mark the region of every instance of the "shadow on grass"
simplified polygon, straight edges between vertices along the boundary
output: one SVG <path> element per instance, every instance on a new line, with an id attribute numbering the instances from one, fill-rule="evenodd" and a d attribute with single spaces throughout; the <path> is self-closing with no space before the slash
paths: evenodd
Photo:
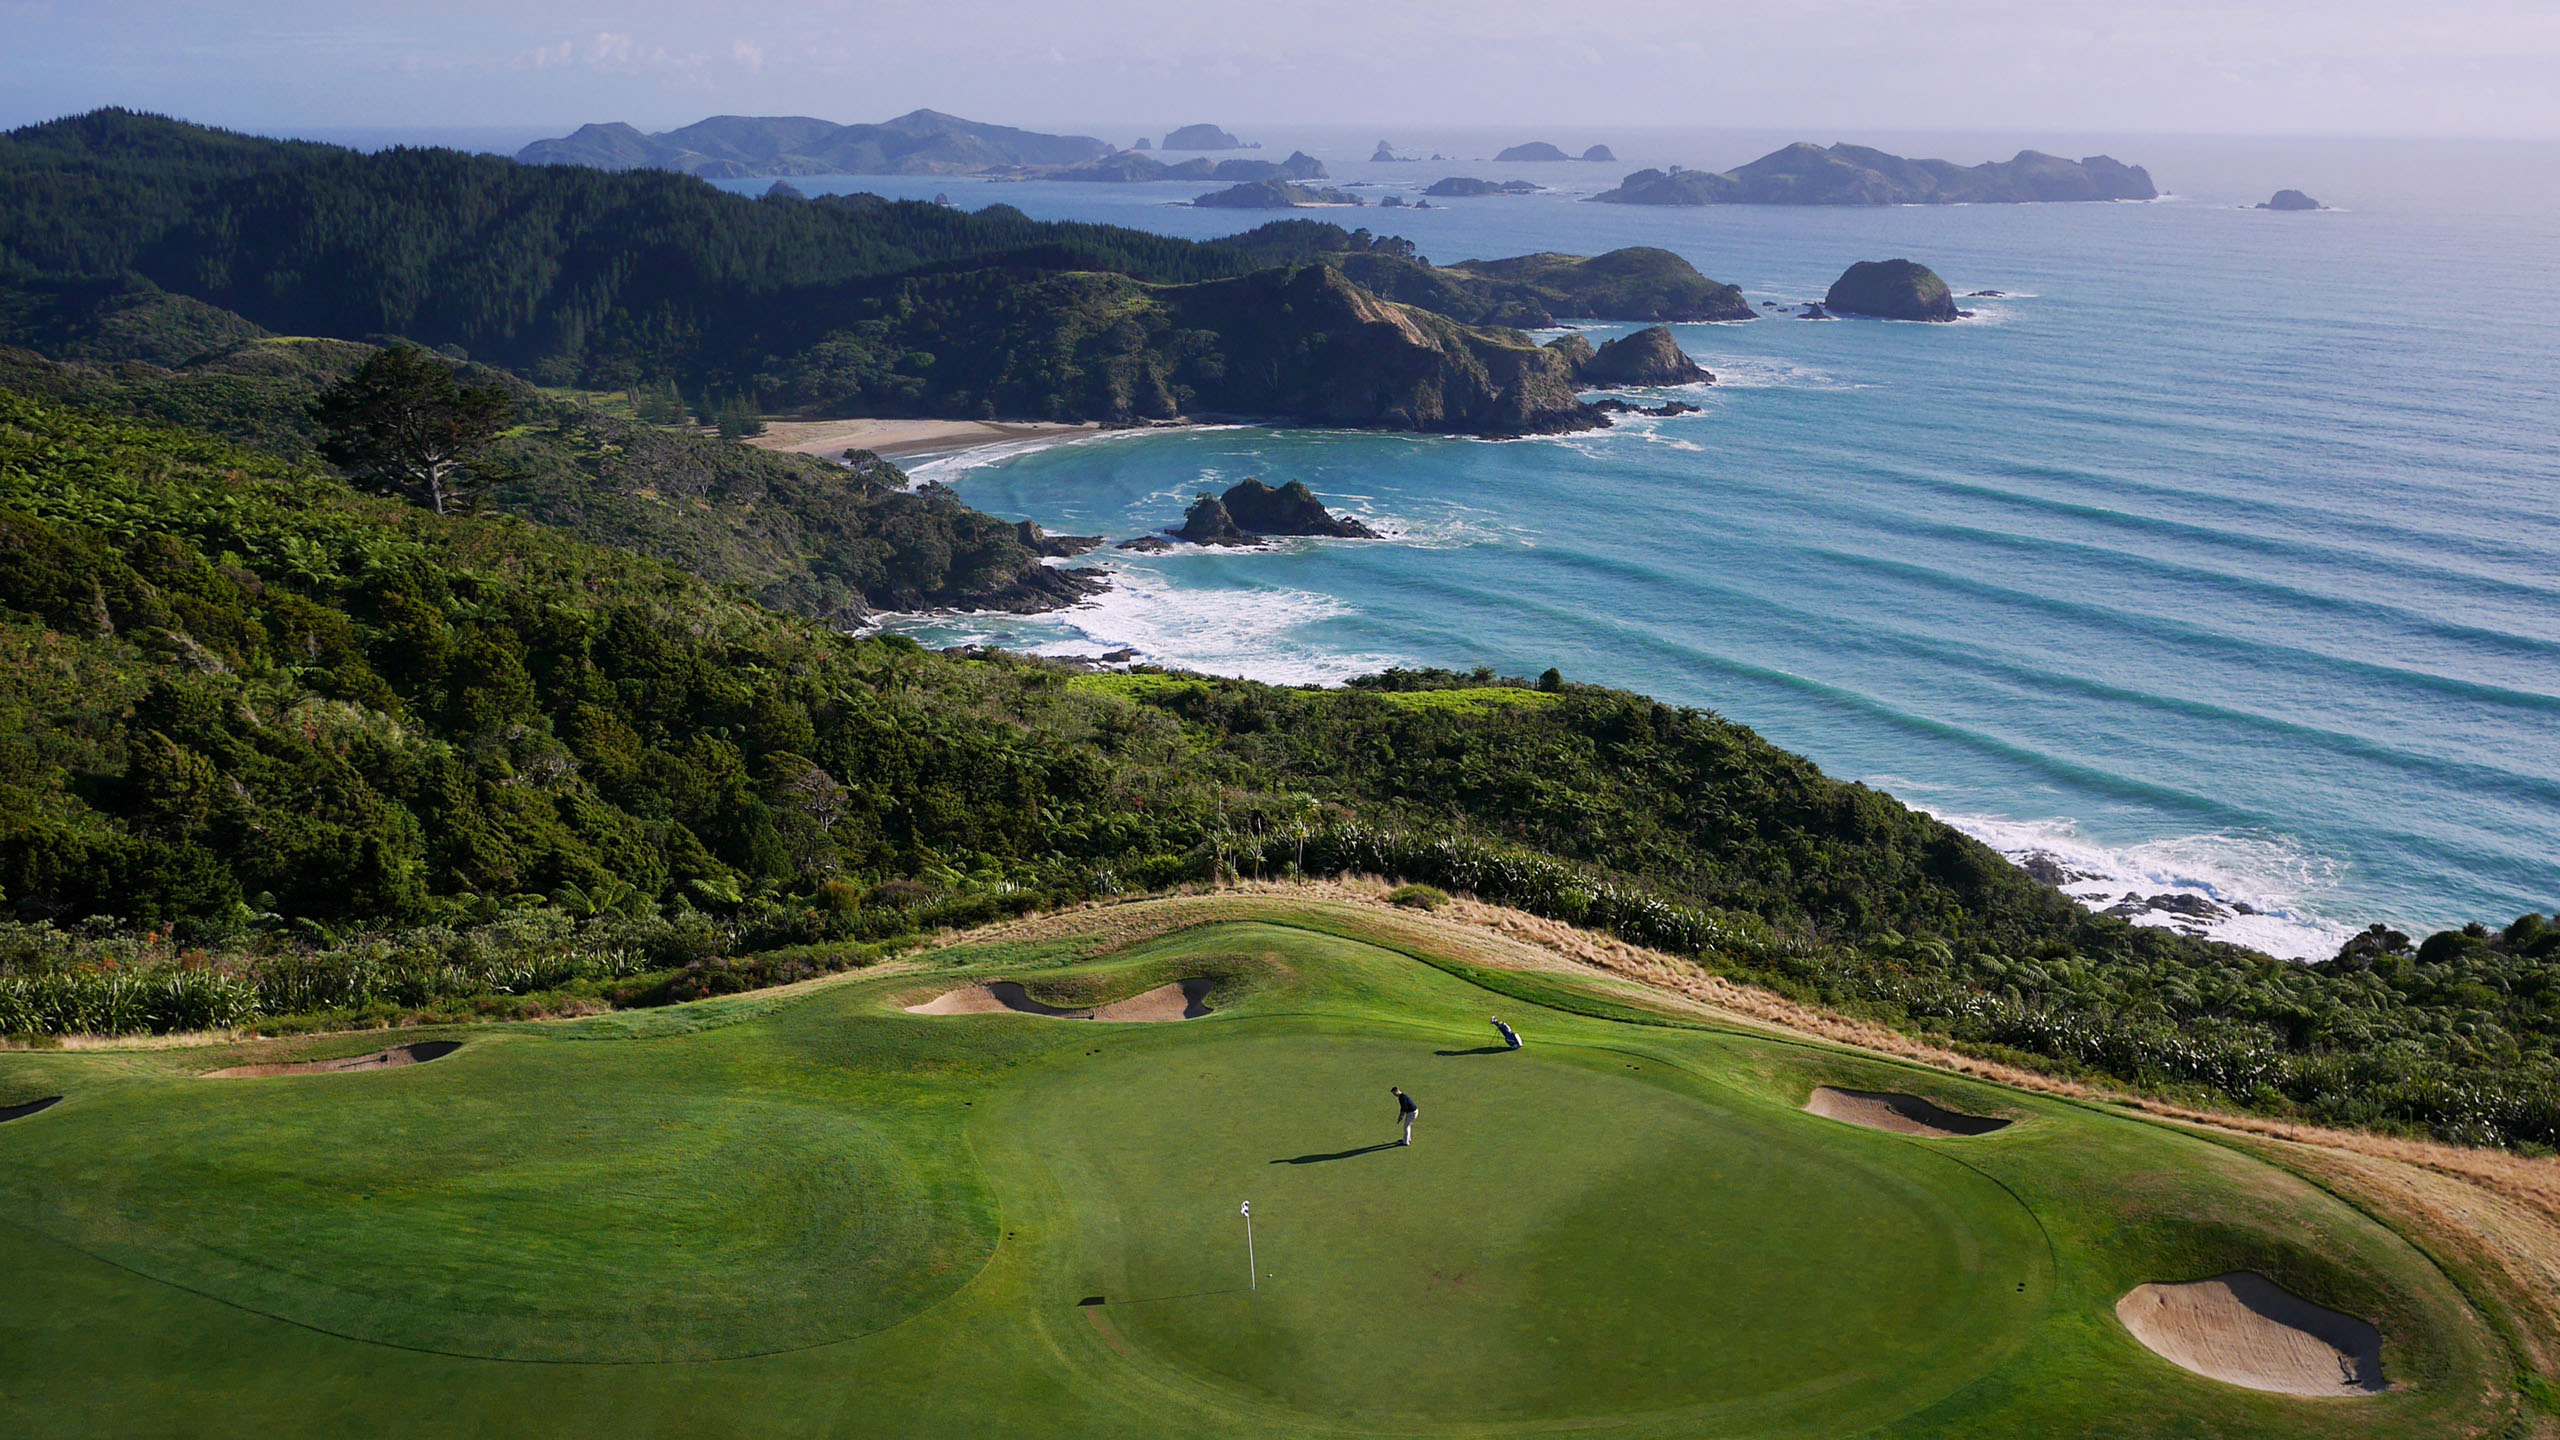
<path id="1" fill-rule="evenodd" d="M 1353 1158 L 1399 1147 L 1401 1141 L 1390 1141 L 1338 1152 L 1309 1154 L 1274 1160 L 1268 1163 L 1298 1165 L 1329 1162 Z"/>
<path id="2" fill-rule="evenodd" d="M 1445 1049 L 1434 1051 L 1435 1055 L 1445 1057 L 1468 1056 L 1508 1053 L 1510 1047 L 1502 1044 L 1492 1044 L 1468 1049 Z"/>

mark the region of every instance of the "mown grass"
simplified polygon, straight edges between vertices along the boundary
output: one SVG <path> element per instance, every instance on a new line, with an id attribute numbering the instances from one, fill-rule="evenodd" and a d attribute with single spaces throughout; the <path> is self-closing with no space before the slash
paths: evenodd
<path id="1" fill-rule="evenodd" d="M 1461 954 L 1389 951 L 1275 904 L 1263 922 L 1199 926 L 1103 955 L 1073 938 L 952 949 L 891 973 L 558 1024 L 456 1029 L 464 1049 L 430 1065 L 360 1074 L 237 1081 L 194 1078 L 238 1058 L 349 1052 L 346 1037 L 233 1050 L 0 1053 L 0 1094 L 65 1093 L 63 1105 L 0 1129 L 0 1433 L 293 1436 L 386 1429 L 476 1434 L 1292 1435 L 1380 1429 L 1472 1433 L 1603 1423 L 1641 1435 L 2450 1435 L 2499 1432 L 2522 1403 L 2503 1353 L 2454 1288 L 2408 1244 L 2319 1188 L 2244 1153 L 2132 1118 L 1801 1042 L 1695 1024 L 1678 1028 L 1575 976 L 1496 971 Z M 2337 1403 L 2259 1395 L 2179 1372 L 2135 1345 L 2110 1312 L 2127 1287 L 2248 1267 L 2383 1325 L 2393 1394 Z M 937 988 L 1004 977 L 1083 1003 L 1213 974 L 1212 1016 L 1180 1025 L 1102 1026 L 1006 1014 L 929 1019 L 896 1008 Z M 1808 1116 L 1799 1106 L 1815 1083 L 1907 1091 L 2018 1123 L 1978 1140 L 1921 1142 Z M 1414 1149 L 1370 1149 L 1393 1134 L 1392 1083 L 1424 1105 Z M 1239 1203 L 1254 1201 L 1260 1274 L 1248 1289 Z M 1496 1052 L 1489 1010 L 1523 1030 L 1526 1052 Z"/>

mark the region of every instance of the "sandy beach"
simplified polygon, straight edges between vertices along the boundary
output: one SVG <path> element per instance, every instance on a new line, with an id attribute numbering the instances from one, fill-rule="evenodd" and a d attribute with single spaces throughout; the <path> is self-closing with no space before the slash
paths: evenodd
<path id="1" fill-rule="evenodd" d="M 1045 422 L 1012 423 L 938 419 L 871 419 L 808 421 L 770 421 L 766 433 L 747 442 L 766 449 L 828 457 L 840 456 L 846 449 L 866 449 L 890 459 L 1030 440 L 1059 440 L 1102 431 L 1100 425 Z"/>

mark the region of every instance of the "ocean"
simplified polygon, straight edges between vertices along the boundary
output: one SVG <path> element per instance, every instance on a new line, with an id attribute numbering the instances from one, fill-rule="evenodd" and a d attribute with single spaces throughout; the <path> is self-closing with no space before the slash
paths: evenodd
<path id="1" fill-rule="evenodd" d="M 1371 198 L 1459 173 L 1539 181 L 1543 195 L 1451 201 L 1431 212 L 1330 209 L 1300 213 L 1409 237 L 1433 260 L 1658 245 L 1782 307 L 1817 298 L 1851 261 L 1906 256 L 1936 268 L 1976 313 L 1952 326 L 1765 318 L 1674 330 L 1717 383 L 1680 392 L 1703 412 L 1587 434 L 1503 442 L 1260 427 L 1121 434 L 1047 448 L 964 452 L 911 466 L 996 514 L 1118 540 L 1177 522 L 1192 495 L 1249 477 L 1297 481 L 1390 538 L 1146 556 L 1103 550 L 1116 586 L 1093 605 L 1045 616 L 902 616 L 917 639 L 1091 655 L 1126 645 L 1154 663 L 1291 683 L 1328 683 L 1394 665 L 1544 671 L 1710 709 L 2020 857 L 2050 855 L 2088 904 L 2176 892 L 2248 909 L 2208 921 L 2156 911 L 2140 915 L 2295 957 L 2323 957 L 2372 920 L 2423 931 L 2560 905 L 2560 265 L 2560 145 L 2122 138 L 1841 136 L 1972 164 L 2028 145 L 2149 165 L 2167 198 L 2143 205 L 1659 209 L 1582 203 L 1640 164 L 1730 167 L 1790 136 L 1665 131 L 1639 135 L 1393 136 L 1401 151 L 1468 156 L 1443 164 L 1368 164 L 1377 135 L 1265 135 L 1271 159 L 1302 146 Z M 861 189 L 1206 237 L 1272 218 L 1167 204 L 1208 188 L 870 177 L 793 181 L 804 190 Z M 1473 158 L 1525 138 L 1614 146 L 1619 164 L 1496 165 Z M 2245 208 L 2291 186 L 2337 208 L 2303 215 Z"/>

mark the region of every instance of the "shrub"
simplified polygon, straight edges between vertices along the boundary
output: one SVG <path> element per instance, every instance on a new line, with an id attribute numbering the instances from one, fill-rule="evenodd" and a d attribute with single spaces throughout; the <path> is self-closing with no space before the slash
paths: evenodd
<path id="1" fill-rule="evenodd" d="M 1387 897 L 1390 903 L 1401 907 L 1435 911 L 1446 905 L 1450 898 L 1446 892 L 1434 886 L 1418 883 L 1408 883 L 1391 891 Z"/>

